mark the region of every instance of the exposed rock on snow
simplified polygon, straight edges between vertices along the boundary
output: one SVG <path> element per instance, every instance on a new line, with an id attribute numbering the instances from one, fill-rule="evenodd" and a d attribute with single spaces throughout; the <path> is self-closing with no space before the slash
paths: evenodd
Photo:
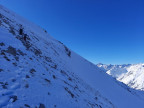
<path id="1" fill-rule="evenodd" d="M 109 76 L 100 69 L 93 64 L 89 62 L 69 49 L 65 45 L 51 37 L 46 31 L 32 23 L 26 20 L 0 5 L 0 108 L 27 108 L 25 107 L 36 108 L 97 108 L 143 108 L 144 104 L 143 99 L 140 97 L 138 92 L 131 89 L 125 85 L 117 81 Z M 23 33 L 27 35 L 27 40 L 25 41 L 19 31 L 20 28 L 23 28 Z M 143 96 L 143 94 L 140 95 Z"/>

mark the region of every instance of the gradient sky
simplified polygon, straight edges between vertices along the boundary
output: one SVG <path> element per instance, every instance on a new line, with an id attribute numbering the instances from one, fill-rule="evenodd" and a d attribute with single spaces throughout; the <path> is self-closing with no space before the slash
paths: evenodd
<path id="1" fill-rule="evenodd" d="M 47 30 L 53 37 L 62 42 L 66 45 L 71 49 L 79 54 L 85 58 L 95 63 L 116 64 L 139 63 L 144 62 L 144 0 L 138 1 L 140 0 L 0 0 L 0 3 L 6 7 L 12 10 L 31 21 L 39 25 Z"/>

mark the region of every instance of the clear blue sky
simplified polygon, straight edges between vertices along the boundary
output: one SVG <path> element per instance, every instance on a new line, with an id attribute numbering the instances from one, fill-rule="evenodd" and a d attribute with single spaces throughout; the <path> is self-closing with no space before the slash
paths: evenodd
<path id="1" fill-rule="evenodd" d="M 0 3 L 24 17 L 46 29 L 51 35 L 65 44 L 70 48 L 85 58 L 95 63 L 117 64 L 132 63 L 139 63 L 144 62 L 144 0 L 138 1 L 140 0 L 0 0 Z"/>

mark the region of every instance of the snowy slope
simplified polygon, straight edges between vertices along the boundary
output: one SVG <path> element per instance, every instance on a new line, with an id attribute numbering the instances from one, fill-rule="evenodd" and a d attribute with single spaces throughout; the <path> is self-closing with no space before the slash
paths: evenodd
<path id="1" fill-rule="evenodd" d="M 144 91 L 144 64 L 140 64 L 126 65 L 108 65 L 98 64 L 97 66 L 106 71 L 106 73 L 114 77 L 118 80 L 122 82 L 135 89 Z"/>
<path id="2" fill-rule="evenodd" d="M 46 31 L 32 23 L 26 20 L 7 9 L 2 6 L 0 6 L 0 63 L 0 108 L 36 108 L 34 107 L 41 108 L 116 108 L 144 108 L 144 99 L 139 94 L 137 91 L 131 89 L 125 85 L 117 81 L 109 76 L 103 71 L 94 65 L 67 48 L 67 47 L 60 42 L 51 37 Z M 18 34 L 21 27 L 23 28 L 24 32 L 28 37 L 26 42 L 24 41 L 22 36 Z"/>
<path id="3" fill-rule="evenodd" d="M 97 64 L 98 67 L 104 71 L 106 71 L 106 73 L 116 78 L 117 78 L 123 74 L 127 73 L 127 67 L 131 66 L 129 65 L 131 64 L 121 65 L 110 65 L 112 64 L 107 65 L 99 63 L 100 64 Z"/>
<path id="4" fill-rule="evenodd" d="M 139 90 L 143 90 L 144 92 L 144 64 L 134 64 L 136 65 L 131 65 L 131 66 L 127 68 L 127 73 L 121 75 L 118 79 L 120 81 L 126 84 L 131 87 Z"/>

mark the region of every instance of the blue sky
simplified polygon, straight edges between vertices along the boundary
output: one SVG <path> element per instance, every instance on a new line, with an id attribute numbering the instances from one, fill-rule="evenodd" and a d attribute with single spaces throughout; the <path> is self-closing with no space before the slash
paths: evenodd
<path id="1" fill-rule="evenodd" d="M 46 29 L 48 32 L 50 34 L 58 40 L 59 40 L 69 47 L 71 49 L 79 54 L 85 58 L 95 63 L 116 64 L 139 63 L 144 62 L 144 1 L 134 0 L 0 0 L 0 3 L 24 17 Z"/>

